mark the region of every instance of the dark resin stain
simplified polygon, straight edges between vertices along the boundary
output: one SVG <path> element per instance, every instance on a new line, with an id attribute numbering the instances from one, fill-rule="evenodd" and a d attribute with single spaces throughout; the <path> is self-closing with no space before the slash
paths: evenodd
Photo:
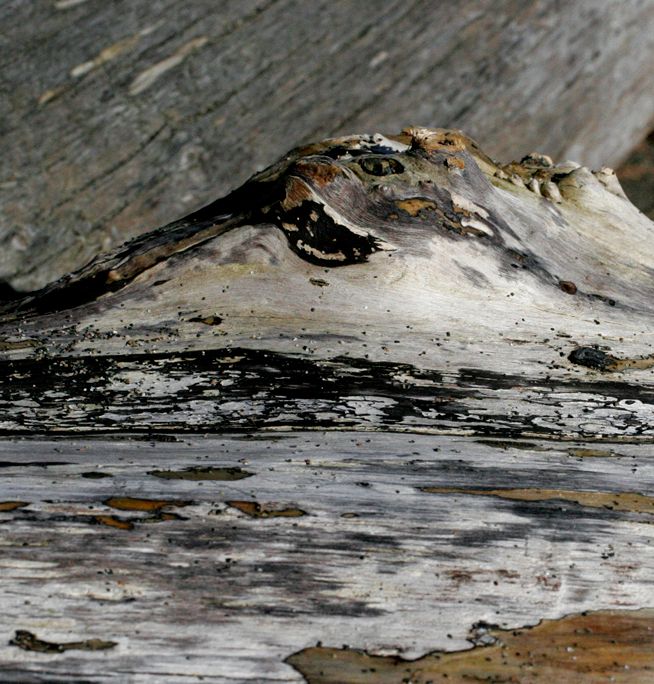
<path id="1" fill-rule="evenodd" d="M 244 470 L 239 467 L 191 467 L 181 470 L 157 470 L 149 471 L 148 474 L 162 479 L 199 481 L 204 480 L 229 481 L 239 480 L 253 476 L 255 474 Z"/>
<path id="2" fill-rule="evenodd" d="M 459 684 L 474 682 L 503 682 L 517 684 L 544 680 L 565 684 L 607 681 L 629 684 L 641 684 L 654 680 L 654 609 L 645 609 L 637 611 L 608 610 L 570 615 L 557 620 L 544 620 L 534 627 L 505 630 L 481 621 L 474 625 L 469 636 L 471 648 L 458 651 L 435 651 L 415 660 L 408 660 L 398 656 L 375 656 L 360 650 L 319 646 L 303 649 L 284 660 L 304 676 L 308 684 L 432 684 L 442 681 Z"/>
<path id="3" fill-rule="evenodd" d="M 10 645 L 16 646 L 24 650 L 50 654 L 63 653 L 69 650 L 78 650 L 95 651 L 111 649 L 117 645 L 117 642 L 98 639 L 89 639 L 82 641 L 60 643 L 42 640 L 38 638 L 32 633 L 26 630 L 17 630 L 14 636 L 9 642 Z"/>

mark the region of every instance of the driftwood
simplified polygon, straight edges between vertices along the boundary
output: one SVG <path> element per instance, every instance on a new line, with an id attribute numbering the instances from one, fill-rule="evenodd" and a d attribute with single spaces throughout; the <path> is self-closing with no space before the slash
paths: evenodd
<path id="1" fill-rule="evenodd" d="M 138 238 L 27 299 L 5 306 L 0 327 L 0 473 L 3 642 L 0 646 L 0 676 L 9 681 L 163 681 L 414 682 L 487 680 L 648 682 L 654 668 L 652 566 L 654 392 L 652 380 L 653 224 L 628 202 L 610 168 L 594 173 L 573 163 L 555 165 L 543 154 L 500 166 L 458 131 L 413 128 L 394 136 L 356 136 L 330 140 L 293 151 L 233 193 L 180 221 Z"/>
<path id="2" fill-rule="evenodd" d="M 97 253 L 223 195 L 297 143 L 358 130 L 396 130 L 407 123 L 460 127 L 488 144 L 490 153 L 506 160 L 543 148 L 557 159 L 573 158 L 593 167 L 618 163 L 646 134 L 654 116 L 654 3 L 648 0 L 576 0 L 573 4 L 546 0 L 461 0 L 454 2 L 425 2 L 421 0 L 221 0 L 158 0 L 52 0 L 41 2 L 4 1 L 1 6 L 0 107 L 0 280 L 21 291 L 34 290 L 79 267 Z"/>

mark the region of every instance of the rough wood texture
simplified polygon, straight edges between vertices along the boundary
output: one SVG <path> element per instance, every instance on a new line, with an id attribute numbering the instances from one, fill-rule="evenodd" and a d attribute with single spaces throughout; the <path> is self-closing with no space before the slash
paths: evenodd
<path id="1" fill-rule="evenodd" d="M 604 444 L 593 453 L 579 442 L 487 440 L 460 437 L 316 431 L 312 433 L 284 432 L 202 437 L 171 434 L 167 441 L 110 439 L 3 441 L 1 495 L 28 504 L 11 512 L 1 512 L 2 628 L 0 646 L 0 677 L 3 681 L 138 682 L 153 681 L 274 682 L 326 682 L 406 682 L 407 664 L 388 656 L 414 660 L 436 651 L 449 652 L 439 663 L 408 664 L 411 680 L 423 684 L 442 669 L 459 684 L 466 669 L 500 681 L 529 682 L 550 675 L 556 682 L 647 682 L 654 664 L 652 612 L 635 610 L 652 603 L 653 511 L 592 506 L 554 497 L 547 500 L 503 499 L 466 492 L 434 494 L 424 492 L 425 485 L 476 489 L 514 487 L 593 491 L 654 490 L 651 444 Z M 117 644 L 109 650 L 42 653 L 7 643 L 22 629 L 49 643 L 68 644 L 92 638 Z M 160 478 L 153 471 L 188 473 L 188 467 L 241 468 L 251 477 L 236 479 Z M 306 516 L 253 518 L 229 502 L 250 501 L 276 508 L 299 508 Z M 550 628 L 523 632 L 529 643 L 512 643 L 492 628 L 513 630 L 563 618 L 560 636 L 553 642 Z M 384 657 L 365 661 L 357 651 L 340 651 L 344 645 Z M 507 642 L 509 662 L 504 666 L 497 647 Z M 320 644 L 337 652 L 306 651 Z M 586 625 L 579 615 L 587 610 L 593 612 Z"/>
<path id="2" fill-rule="evenodd" d="M 4 1 L 1 6 L 0 65 L 0 134 L 4 143 L 0 163 L 0 280 L 20 290 L 33 290 L 82 265 L 96 253 L 220 196 L 293 145 L 322 136 L 373 128 L 395 130 L 408 123 L 461 127 L 488 143 L 489 151 L 504 159 L 519 158 L 534 149 L 545 149 L 557 159 L 574 158 L 594 167 L 617 162 L 648 132 L 654 113 L 654 4 L 649 0 L 553 2 L 549 0 L 460 0 L 454 3 L 419 0 L 220 0 L 156 0 L 57 0 L 38 2 Z"/>
<path id="3" fill-rule="evenodd" d="M 351 136 L 296 149 L 230 195 L 187 217 L 135 240 L 29 298 L 5 307 L 0 324 L 0 493 L 3 637 L 0 647 L 0 672 L 7 681 L 87 681 L 346 682 L 467 681 L 480 677 L 512 682 L 647 681 L 654 666 L 652 600 L 654 486 L 651 447 L 654 436 L 652 223 L 626 200 L 614 174 L 534 155 L 517 164 L 498 165 L 461 132 L 413 128 L 396 135 Z"/>

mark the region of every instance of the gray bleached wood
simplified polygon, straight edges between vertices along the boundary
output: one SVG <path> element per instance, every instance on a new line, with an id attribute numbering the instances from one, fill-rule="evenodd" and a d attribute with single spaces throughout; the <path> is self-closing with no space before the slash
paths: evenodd
<path id="1" fill-rule="evenodd" d="M 523 672 L 553 675 L 559 681 L 643 681 L 654 664 L 647 639 L 651 631 L 652 462 L 652 223 L 629 203 L 609 169 L 594 174 L 575 164 L 555 165 L 543 154 L 499 166 L 459 131 L 410 128 L 397 135 L 349 136 L 299 148 L 231 194 L 191 216 L 138 239 L 4 311 L 0 331 L 0 504 L 5 636 L 0 663 L 4 677 L 30 681 L 194 681 L 301 681 L 422 682 L 445 673 L 455 682 L 489 674 L 518 682 Z M 485 664 L 506 630 L 535 626 L 530 651 L 514 661 Z M 88 638 L 109 648 L 80 651 Z M 532 650 L 549 655 L 546 663 L 533 661 Z"/>

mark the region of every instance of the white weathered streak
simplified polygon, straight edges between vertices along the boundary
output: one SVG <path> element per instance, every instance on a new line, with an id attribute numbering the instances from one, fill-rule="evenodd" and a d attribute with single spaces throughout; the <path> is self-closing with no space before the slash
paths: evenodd
<path id="1" fill-rule="evenodd" d="M 207 36 L 200 36 L 186 43 L 182 46 L 172 55 L 143 70 L 139 75 L 135 77 L 129 87 L 129 91 L 130 95 L 137 95 L 153 85 L 162 75 L 180 64 L 194 51 L 204 46 L 209 40 Z"/>

